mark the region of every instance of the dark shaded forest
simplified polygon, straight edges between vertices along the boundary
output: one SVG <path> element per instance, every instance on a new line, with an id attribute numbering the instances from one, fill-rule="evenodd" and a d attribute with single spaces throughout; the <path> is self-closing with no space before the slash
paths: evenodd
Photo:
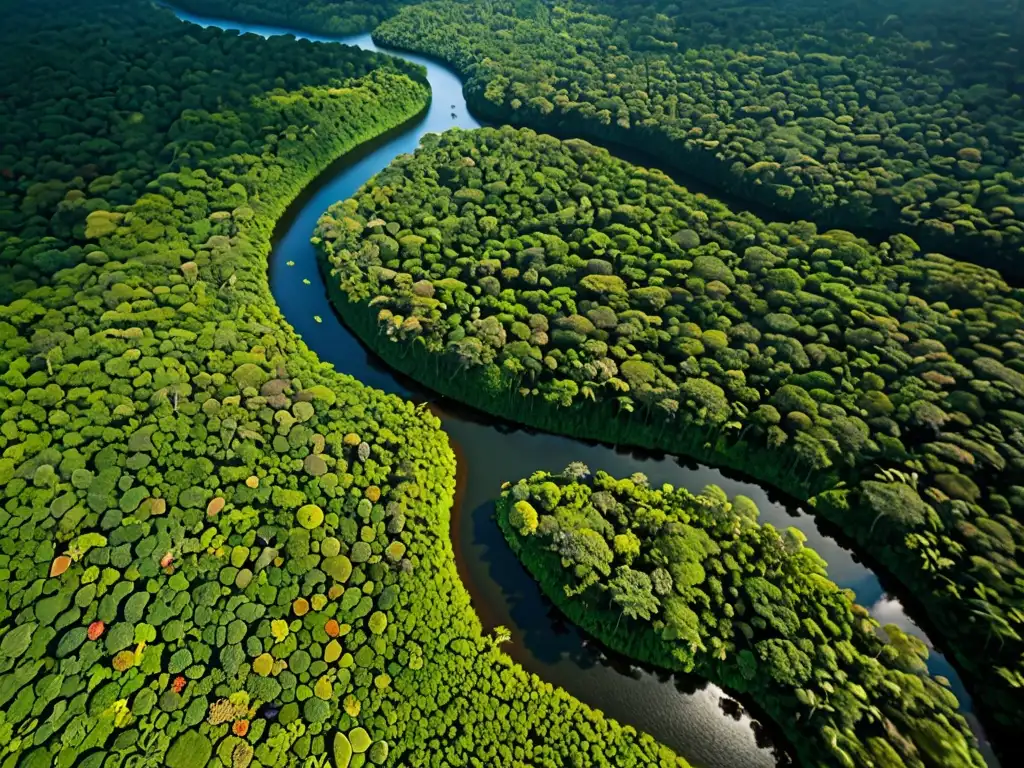
<path id="1" fill-rule="evenodd" d="M 787 216 L 858 231 L 908 232 L 925 247 L 998 269 L 1019 284 L 1024 198 L 1020 124 L 1024 115 L 1024 72 L 1020 52 L 1024 37 L 1024 19 L 1017 1 L 991 0 L 980 3 L 889 2 L 792 0 L 785 2 L 567 2 L 442 0 L 410 5 L 373 32 L 377 41 L 442 57 L 465 74 L 470 105 L 493 122 L 510 122 L 548 132 L 641 148 L 667 170 L 677 170 L 745 200 L 768 206 Z"/>

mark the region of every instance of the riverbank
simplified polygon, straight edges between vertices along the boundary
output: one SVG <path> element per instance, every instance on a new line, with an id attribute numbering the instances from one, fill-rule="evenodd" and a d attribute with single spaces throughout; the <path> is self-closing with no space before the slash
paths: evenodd
<path id="1" fill-rule="evenodd" d="M 870 541 L 864 537 L 853 538 L 843 524 L 848 522 L 843 509 L 823 504 L 815 506 L 813 495 L 797 482 L 777 482 L 778 458 L 770 451 L 752 452 L 716 450 L 721 437 L 709 436 L 698 430 L 678 433 L 678 442 L 670 443 L 648 437 L 645 431 L 631 432 L 629 423 L 617 418 L 612 407 L 575 406 L 574 417 L 565 417 L 564 410 L 533 396 L 530 409 L 517 408 L 515 398 L 498 399 L 489 397 L 487 381 L 473 368 L 457 370 L 457 375 L 440 375 L 435 356 L 416 345 L 397 343 L 383 336 L 372 309 L 351 301 L 330 274 L 331 264 L 322 256 L 321 267 L 325 287 L 335 311 L 348 330 L 354 333 L 372 353 L 380 358 L 393 370 L 442 397 L 467 405 L 480 412 L 518 426 L 595 442 L 613 448 L 620 446 L 682 454 L 693 460 L 730 469 L 757 482 L 766 483 L 783 492 L 794 503 L 803 498 L 809 498 L 818 515 L 837 529 L 836 533 L 856 549 L 870 550 Z M 915 571 L 905 559 L 895 556 L 878 559 L 872 555 L 871 569 L 884 569 L 888 581 L 898 584 L 899 593 L 926 607 L 922 594 L 928 594 L 927 590 L 913 592 Z M 927 640 L 941 662 L 944 654 L 955 661 L 952 667 L 942 663 L 937 673 L 952 678 L 959 689 L 958 695 L 970 713 L 974 700 L 958 677 L 965 660 L 942 642 L 940 633 Z M 989 765 L 999 764 L 988 745 L 984 728 L 978 720 L 970 720 Z M 929 614 L 924 609 L 919 624 L 927 623 Z M 567 453 L 563 466 L 573 459 L 573 454 Z M 818 549 L 817 541 L 807 545 Z"/>
<path id="2" fill-rule="evenodd" d="M 816 505 L 905 577 L 903 581 L 924 595 L 933 620 L 945 617 L 944 634 L 963 660 L 974 659 L 1011 605 L 1001 599 L 1016 566 L 977 536 L 950 518 L 952 514 L 1012 542 L 1023 531 L 1008 514 L 1009 481 L 988 472 L 1020 460 L 1011 443 L 997 436 L 1019 415 L 1002 409 L 981 425 L 956 416 L 968 405 L 938 386 L 953 357 L 975 360 L 980 380 L 1004 370 L 994 357 L 1013 354 L 1009 336 L 988 325 L 993 346 L 931 331 L 952 305 L 982 304 L 971 316 L 951 315 L 944 327 L 957 331 L 985 317 L 1014 319 L 1014 292 L 1001 283 L 982 296 L 967 287 L 983 270 L 939 257 L 860 242 L 840 233 L 817 234 L 809 222 L 772 226 L 677 186 L 662 173 L 627 164 L 600 147 L 505 127 L 433 137 L 321 219 L 316 238 L 347 301 L 368 303 L 363 314 L 341 311 L 359 335 L 397 367 L 427 385 L 495 414 L 557 433 L 668 450 L 743 469 Z M 1001 722 L 1010 722 L 1020 710 L 1010 688 L 1015 636 L 1006 622 L 1003 654 L 992 652 L 993 668 L 970 668 L 991 709 L 1001 701 Z M 991 618 L 984 622 L 960 596 L 973 587 L 986 563 L 997 593 L 980 591 Z M 959 470 L 940 449 L 945 440 L 971 448 Z M 1002 390 L 979 388 L 979 397 L 994 408 Z M 921 354 L 944 343 L 943 357 Z"/>
<path id="3" fill-rule="evenodd" d="M 376 171 L 384 167 L 394 155 L 414 150 L 422 133 L 453 126 L 475 127 L 476 123 L 466 118 L 469 113 L 462 98 L 461 86 L 454 74 L 431 69 L 431 77 L 444 76 L 444 87 L 440 89 L 434 81 L 435 98 L 429 114 L 411 128 L 409 135 L 357 154 L 337 179 L 328 180 L 312 193 L 275 244 L 271 265 L 272 290 L 285 315 L 322 359 L 333 362 L 338 370 L 351 373 L 364 382 L 392 392 L 407 393 L 408 387 L 368 356 L 355 338 L 336 322 L 320 285 L 320 275 L 308 239 L 316 219 L 332 202 L 349 196 Z M 663 693 L 657 696 L 658 716 L 670 710 L 680 720 L 690 717 L 681 706 L 679 694 L 660 683 Z M 615 699 L 629 697 L 629 682 L 621 679 L 616 686 L 613 675 L 608 685 L 602 684 L 609 706 L 583 695 L 584 699 L 607 711 L 614 708 Z M 620 719 L 646 729 L 647 724 L 637 721 L 636 713 L 650 712 L 650 705 L 643 705 L 654 689 L 649 688 L 624 708 L 634 713 L 633 717 Z M 498 444 L 489 438 L 476 446 L 466 440 L 467 455 L 485 457 L 490 461 L 500 461 L 501 457 L 488 454 Z M 721 754 L 728 754 L 720 736 L 714 736 L 715 722 L 707 722 L 700 728 L 700 739 L 718 740 L 717 749 Z M 561 681 L 552 679 L 550 667 L 540 666 L 534 669 L 549 681 L 561 685 Z M 578 680 L 593 676 L 595 670 L 574 666 Z M 727 757 L 724 763 L 694 761 L 706 765 L 741 765 L 734 757 Z M 468 587 L 476 604 L 481 588 L 470 581 Z M 460 519 L 471 522 L 479 512 L 479 507 L 471 506 L 471 511 Z M 570 681 L 562 686 L 581 696 L 578 681 L 575 689 Z M 458 119 L 451 119 L 449 103 L 456 104 Z M 357 44 L 368 42 L 368 35 L 346 41 Z M 551 437 L 546 441 L 563 445 L 565 441 Z M 489 482 L 491 499 L 497 486 Z M 225 22 L 226 26 L 237 27 L 235 22 Z M 579 664 L 590 664 L 581 657 Z M 717 699 L 710 704 L 718 709 Z M 596 684 L 591 692 L 597 694 Z"/>

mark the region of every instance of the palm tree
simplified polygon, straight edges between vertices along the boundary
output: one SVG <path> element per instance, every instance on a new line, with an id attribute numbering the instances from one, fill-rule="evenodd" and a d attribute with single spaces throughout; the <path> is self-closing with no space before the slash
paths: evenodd
<path id="1" fill-rule="evenodd" d="M 492 648 L 496 648 L 500 645 L 511 641 L 511 633 L 508 627 L 504 625 L 499 625 L 493 628 L 491 639 Z"/>

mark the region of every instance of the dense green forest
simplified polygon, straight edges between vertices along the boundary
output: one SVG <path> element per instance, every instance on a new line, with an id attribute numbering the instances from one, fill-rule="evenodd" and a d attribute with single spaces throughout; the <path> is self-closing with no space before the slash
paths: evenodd
<path id="1" fill-rule="evenodd" d="M 1024 19 L 1016 0 L 962 3 L 901 0 L 890 2 L 797 0 L 763 3 L 741 0 L 710 3 L 685 0 L 546 2 L 535 0 L 434 0 L 408 6 L 373 32 L 378 42 L 440 56 L 464 73 L 470 106 L 493 122 L 511 122 L 549 132 L 641 148 L 665 165 L 747 200 L 769 205 L 791 216 L 849 229 L 911 232 L 923 245 L 1020 276 L 1024 235 L 1024 165 L 1020 128 L 1024 115 Z"/>
<path id="2" fill-rule="evenodd" d="M 620 480 L 576 462 L 557 475 L 541 472 L 506 487 L 498 503 L 498 519 L 507 540 L 553 601 L 569 616 L 612 648 L 667 669 L 695 670 L 713 680 L 752 695 L 788 733 L 804 766 L 984 766 L 965 721 L 956 713 L 956 698 L 925 670 L 925 645 L 893 624 L 880 628 L 863 607 L 827 578 L 825 561 L 804 546 L 801 532 L 757 523 L 758 509 L 748 497 L 729 498 L 714 485 L 697 494 L 667 485 L 653 489 L 641 473 Z"/>
<path id="3" fill-rule="evenodd" d="M 677 0 L 181 0 L 190 11 L 331 34 L 361 33 L 452 62 L 466 78 L 469 103 L 484 118 L 640 149 L 680 172 L 797 221 L 769 223 L 587 144 L 510 128 L 434 135 L 322 218 L 315 238 L 334 303 L 358 334 L 398 369 L 482 409 L 553 431 L 675 451 L 739 468 L 809 501 L 914 591 L 1001 737 L 1024 724 L 1024 574 L 1017 560 L 1024 543 L 1024 330 L 1019 257 L 1024 244 L 1022 17 L 1017 1 L 729 0 L 714 4 Z M 352 48 L 197 28 L 147 0 L 97 0 L 71 9 L 61 0 L 0 3 L 0 356 L 0 768 L 358 768 L 362 766 L 687 766 L 666 747 L 527 673 L 501 652 L 507 629 L 485 634 L 456 571 L 450 532 L 456 458 L 430 410 L 367 387 L 321 363 L 283 319 L 266 282 L 271 233 L 288 205 L 333 159 L 421 114 L 431 97 L 422 67 Z M 666 669 L 692 671 L 758 701 L 811 765 L 974 766 L 982 762 L 948 687 L 927 675 L 921 641 L 871 619 L 795 532 L 760 524 L 750 500 L 592 475 L 579 464 L 504 487 L 497 516 L 511 546 L 568 617 L 614 649 Z"/>
<path id="4" fill-rule="evenodd" d="M 492 413 L 561 433 L 654 447 L 729 464 L 808 500 L 915 590 L 995 717 L 1006 724 L 1024 723 L 1020 549 L 1024 542 L 1024 492 L 1015 480 L 1024 468 L 1024 369 L 1021 295 L 985 269 L 921 251 L 906 234 L 873 245 L 842 231 L 819 232 L 811 222 L 768 223 L 680 187 L 664 174 L 631 165 L 581 140 L 562 141 L 524 129 L 502 128 L 428 136 L 415 154 L 404 156 L 321 219 L 317 233 L 338 307 L 351 326 L 393 365 L 441 391 Z"/>
<path id="5" fill-rule="evenodd" d="M 277 25 L 287 28 L 323 34 L 346 35 L 370 31 L 397 12 L 401 7 L 417 0 L 302 0 L 296 2 L 284 2 L 280 0 L 177 0 L 172 5 L 198 14 L 244 20 L 250 23 Z"/>
<path id="6" fill-rule="evenodd" d="M 320 363 L 283 321 L 266 284 L 272 226 L 288 204 L 334 157 L 420 113 L 430 96 L 420 68 L 348 48 L 199 29 L 142 0 L 97 0 L 74 7 L 52 0 L 24 4 L 4 1 L 0 49 L 0 745 L 2 768 L 179 768 L 366 765 L 685 766 L 670 751 L 630 728 L 623 728 L 513 665 L 479 624 L 456 572 L 448 529 L 455 459 L 436 418 L 425 409 L 368 388 Z"/>

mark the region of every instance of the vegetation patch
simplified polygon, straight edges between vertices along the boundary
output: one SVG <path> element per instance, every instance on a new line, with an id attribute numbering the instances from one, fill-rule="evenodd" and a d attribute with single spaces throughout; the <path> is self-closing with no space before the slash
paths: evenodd
<path id="1" fill-rule="evenodd" d="M 407 6 L 373 32 L 376 42 L 442 57 L 464 74 L 469 105 L 487 119 L 641 149 L 655 159 L 724 191 L 798 217 L 858 231 L 907 232 L 929 247 L 1024 277 L 1024 162 L 1018 133 L 1024 111 L 1019 47 L 1017 5 L 993 0 L 978 4 L 908 0 L 874 4 L 853 0 L 826 3 L 808 0 L 751 4 L 749 0 L 702 3 L 655 0 L 624 3 L 612 0 L 549 3 L 538 0 L 432 0 Z"/>
<path id="2" fill-rule="evenodd" d="M 320 363 L 284 323 L 267 287 L 266 262 L 272 228 L 288 204 L 333 158 L 421 113 L 430 96 L 420 68 L 351 48 L 220 32 L 184 24 L 144 0 L 95 0 L 68 13 L 66 3 L 44 1 L 5 8 L 0 53 L 4 93 L 0 109 L 0 765 L 18 767 L 233 768 L 341 764 L 470 764 L 685 765 L 653 740 L 620 727 L 518 669 L 484 635 L 455 572 L 448 530 L 455 460 L 436 418 L 422 408 L 363 386 Z M 549 716 L 530 718 L 538 704 Z"/>
<path id="3" fill-rule="evenodd" d="M 498 503 L 498 520 L 507 540 L 546 592 L 574 621 L 617 651 L 663 668 L 698 672 L 719 683 L 751 695 L 777 721 L 796 746 L 802 765 L 984 766 L 966 722 L 956 712 L 956 698 L 943 684 L 927 675 L 924 644 L 890 624 L 881 629 L 851 597 L 827 578 L 825 563 L 813 550 L 803 547 L 804 535 L 792 528 L 782 531 L 757 523 L 758 509 L 746 496 L 729 500 L 721 489 L 711 485 L 697 495 L 668 485 L 653 490 L 641 473 L 620 480 L 601 472 L 592 477 L 586 465 L 575 463 L 558 475 L 540 472 L 506 487 Z"/>
<path id="4" fill-rule="evenodd" d="M 194 13 L 212 17 L 243 19 L 250 23 L 272 25 L 326 35 L 344 36 L 370 31 L 405 5 L 418 0 L 301 0 L 294 2 L 283 3 L 279 0 L 182 0 L 174 2 L 175 6 Z"/>
<path id="5" fill-rule="evenodd" d="M 563 433 L 660 448 L 729 464 L 811 501 L 915 590 L 995 717 L 1006 724 L 1021 722 L 1020 554 L 1024 498 L 1014 479 L 1024 466 L 1024 367 L 1020 295 L 989 271 L 920 250 L 905 234 L 874 245 L 839 230 L 820 232 L 808 222 L 770 224 L 676 185 L 667 176 L 620 161 L 590 144 L 506 128 L 433 135 L 323 217 L 316 233 L 337 305 L 355 330 L 393 365 L 441 391 L 501 416 Z"/>

